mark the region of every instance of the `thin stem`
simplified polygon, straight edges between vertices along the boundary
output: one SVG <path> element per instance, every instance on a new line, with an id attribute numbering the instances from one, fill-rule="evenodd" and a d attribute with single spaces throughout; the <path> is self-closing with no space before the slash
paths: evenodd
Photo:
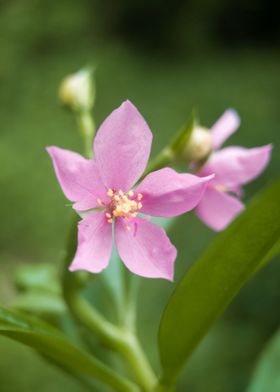
<path id="1" fill-rule="evenodd" d="M 111 302 L 115 309 L 117 318 L 117 322 L 119 325 L 123 325 L 123 320 L 126 313 L 125 292 L 123 282 L 124 265 L 120 261 L 116 253 L 116 249 L 113 249 L 113 253 L 111 259 L 111 261 L 109 265 L 100 276 L 101 281 L 104 287 L 109 291 L 110 297 Z M 114 234 L 114 227 L 113 229 L 113 236 Z"/>
<path id="2" fill-rule="evenodd" d="M 168 385 L 160 383 L 156 385 L 153 391 L 154 392 L 175 392 L 175 386 L 173 385 Z"/>
<path id="3" fill-rule="evenodd" d="M 78 123 L 84 142 L 85 154 L 87 158 L 91 159 L 93 154 L 92 149 L 92 145 L 94 136 L 96 132 L 96 128 L 94 120 L 90 112 L 88 111 L 82 110 L 84 111 L 79 111 L 77 114 L 77 119 Z"/>
<path id="4" fill-rule="evenodd" d="M 144 352 L 136 335 L 132 332 L 124 331 L 125 337 L 125 343 L 120 350 L 124 357 L 128 362 L 130 366 L 133 370 L 136 379 L 145 392 L 149 392 L 153 391 L 157 381 L 156 377 L 148 361 Z"/>
<path id="5" fill-rule="evenodd" d="M 49 362 L 58 367 L 63 371 L 72 377 L 80 381 L 87 389 L 95 392 L 96 388 L 91 381 L 90 376 L 112 387 L 114 391 L 123 392 L 140 392 L 139 387 L 135 384 L 125 378 L 121 376 L 105 365 L 100 361 L 94 358 L 92 362 L 93 363 L 87 362 L 83 364 L 83 375 L 76 372 L 76 369 L 72 369 L 62 365 L 55 360 L 45 356 L 42 356 Z"/>
<path id="6" fill-rule="evenodd" d="M 158 170 L 162 168 L 167 165 L 174 160 L 174 153 L 170 146 L 167 146 L 152 160 L 146 169 L 143 175 L 139 181 L 140 181 L 148 174 L 153 171 Z"/>
<path id="7" fill-rule="evenodd" d="M 179 131 L 166 147 L 164 147 L 161 151 L 151 162 L 148 166 L 143 175 L 139 181 L 140 181 L 148 174 L 153 171 L 158 170 L 175 162 L 179 162 L 183 160 L 186 165 L 187 160 L 184 155 L 182 159 L 182 152 L 186 150 L 188 144 L 193 130 L 196 124 L 196 120 L 193 112 L 191 120 L 188 124 L 179 130 Z"/>
<path id="8" fill-rule="evenodd" d="M 155 375 L 143 351 L 135 332 L 136 310 L 136 303 L 138 288 L 135 281 L 129 279 L 126 294 L 123 302 L 126 309 L 122 327 L 118 327 L 109 322 L 95 309 L 88 302 L 81 294 L 77 280 L 77 275 L 68 272 L 68 266 L 75 251 L 76 243 L 74 236 L 71 238 L 70 249 L 67 256 L 63 280 L 63 289 L 65 300 L 72 314 L 79 322 L 96 335 L 105 346 L 120 353 L 126 360 L 132 369 L 137 381 L 144 391 L 151 392 L 157 383 Z M 84 142 L 85 154 L 88 158 L 92 158 L 92 141 L 96 130 L 94 121 L 89 111 L 80 111 L 77 115 L 78 122 Z M 172 152 L 169 148 L 165 148 L 152 163 L 147 169 L 145 174 L 158 169 L 162 167 L 172 159 Z M 76 224 L 72 234 L 76 236 Z"/>
<path id="9" fill-rule="evenodd" d="M 164 373 L 162 375 L 159 379 L 157 384 L 155 386 L 153 392 L 175 392 L 176 388 L 176 385 L 178 374 L 179 371 L 175 372 L 170 373 L 168 375 Z"/>
<path id="10" fill-rule="evenodd" d="M 81 294 L 77 275 L 68 271 L 68 265 L 74 254 L 76 246 L 76 224 L 73 230 L 66 260 L 63 278 L 63 291 L 65 300 L 71 312 L 76 320 L 96 335 L 105 346 L 121 354 L 126 360 L 132 369 L 137 381 L 144 391 L 148 392 L 152 391 L 157 381 L 153 371 L 143 351 L 136 335 L 125 327 L 117 327 L 108 321 L 95 309 L 88 302 Z"/>
<path id="11" fill-rule="evenodd" d="M 127 270 L 123 270 L 123 275 L 124 297 L 123 301 L 124 301 L 123 307 L 124 309 L 122 323 L 127 329 L 135 333 L 136 329 L 137 306 L 138 296 L 140 284 L 140 280 L 134 275 L 130 273 L 129 274 Z"/>
<path id="12" fill-rule="evenodd" d="M 64 281 L 64 295 L 69 308 L 74 316 L 78 321 L 92 332 L 97 335 L 103 344 L 107 347 L 122 354 L 123 356 L 128 362 L 132 369 L 139 384 L 143 387 L 145 391 L 151 391 L 153 387 L 156 383 L 156 379 L 136 336 L 129 331 L 117 327 L 109 322 L 87 302 L 87 300 L 80 295 L 71 283 L 71 289 L 67 282 L 69 277 L 72 280 L 71 274 L 66 271 Z"/>
<path id="13" fill-rule="evenodd" d="M 69 277 L 70 273 L 66 272 L 64 275 L 64 295 L 66 302 L 68 306 L 75 318 L 90 330 L 95 332 L 99 337 L 102 343 L 107 346 L 117 348 L 122 342 L 119 336 L 117 328 L 112 324 L 107 321 L 101 314 L 92 307 L 84 297 L 80 294 L 71 282 L 73 277 Z M 70 284 L 68 286 L 67 280 Z"/>

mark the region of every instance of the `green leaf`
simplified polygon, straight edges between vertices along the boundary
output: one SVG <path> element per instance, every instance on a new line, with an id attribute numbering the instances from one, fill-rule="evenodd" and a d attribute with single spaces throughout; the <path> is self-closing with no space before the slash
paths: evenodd
<path id="1" fill-rule="evenodd" d="M 38 319 L 32 318 L 12 310 L 0 308 L 0 334 L 22 343 L 38 351 L 38 352 L 63 368 L 82 377 L 92 377 L 110 386 L 117 391 L 125 391 L 130 392 L 139 390 L 136 386 L 115 373 L 101 362 L 76 346 L 57 330 L 51 326 Z"/>
<path id="2" fill-rule="evenodd" d="M 39 315 L 61 315 L 65 314 L 67 310 L 65 304 L 60 296 L 57 295 L 50 292 L 43 292 L 35 290 L 30 290 L 16 297 L 15 301 L 13 302 L 13 306 L 17 309 L 25 311 Z"/>
<path id="3" fill-rule="evenodd" d="M 18 309 L 39 315 L 50 316 L 56 316 L 66 314 L 66 308 L 63 300 L 58 278 L 58 271 L 56 266 L 45 263 L 40 263 L 38 264 L 32 264 L 20 265 L 15 272 L 15 283 L 20 292 L 15 299 L 13 303 L 14 308 Z"/>
<path id="4" fill-rule="evenodd" d="M 184 363 L 215 321 L 222 313 L 240 289 L 256 271 L 266 263 L 279 251 L 280 227 L 280 205 L 279 201 L 280 187 L 280 181 L 278 180 L 257 198 L 237 220 L 226 230 L 217 236 L 211 245 L 190 269 L 179 283 L 166 307 L 161 321 L 159 333 L 159 345 L 163 370 L 163 383 L 173 383 Z"/>
<path id="5" fill-rule="evenodd" d="M 267 345 L 264 350 L 261 356 L 253 375 L 252 380 L 247 392 L 280 392 L 280 331 L 278 331 Z"/>
<path id="6" fill-rule="evenodd" d="M 29 264 L 21 265 L 16 269 L 15 276 L 15 282 L 18 288 L 22 290 L 40 290 L 47 291 L 51 292 L 55 294 L 60 294 L 60 287 L 58 277 L 58 271 L 56 270 L 54 265 L 47 263 L 40 263 L 38 264 Z"/>
<path id="7" fill-rule="evenodd" d="M 191 119 L 181 128 L 171 143 L 171 148 L 177 157 L 178 156 L 184 155 L 184 151 L 189 140 L 196 125 L 197 125 L 197 121 L 196 116 L 194 110 L 191 115 Z"/>

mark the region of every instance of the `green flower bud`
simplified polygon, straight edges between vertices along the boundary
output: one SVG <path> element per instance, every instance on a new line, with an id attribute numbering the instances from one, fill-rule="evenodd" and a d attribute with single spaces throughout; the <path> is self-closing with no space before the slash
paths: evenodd
<path id="1" fill-rule="evenodd" d="M 190 137 L 187 143 L 183 152 L 183 156 L 189 161 L 193 161 L 197 162 L 205 160 L 212 151 L 212 140 L 211 135 L 208 129 L 200 126 L 195 126 L 191 133 Z"/>
<path id="2" fill-rule="evenodd" d="M 89 111 L 93 108 L 95 97 L 95 90 L 93 84 L 93 74 L 92 70 L 88 69 L 81 69 L 81 70 L 73 74 L 67 76 L 62 82 L 59 89 L 59 97 L 62 103 L 66 106 L 75 111 Z"/>

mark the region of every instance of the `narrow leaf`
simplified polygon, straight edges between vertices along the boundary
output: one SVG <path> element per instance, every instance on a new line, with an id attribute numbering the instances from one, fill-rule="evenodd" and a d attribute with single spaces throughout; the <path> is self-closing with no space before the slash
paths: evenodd
<path id="1" fill-rule="evenodd" d="M 260 358 L 252 378 L 252 380 L 248 389 L 247 392 L 278 392 L 280 389 L 280 331 L 278 331 L 267 345 L 264 350 Z"/>
<path id="2" fill-rule="evenodd" d="M 15 275 L 15 283 L 20 290 L 25 291 L 34 290 L 45 292 L 50 292 L 54 294 L 60 294 L 60 287 L 58 278 L 59 274 L 57 269 L 54 265 L 46 263 L 39 263 L 37 264 L 27 264 L 21 265 L 16 268 Z"/>
<path id="3" fill-rule="evenodd" d="M 77 347 L 56 329 L 46 323 L 34 318 L 28 317 L 13 310 L 8 310 L 0 307 L 0 335 L 6 336 L 33 348 L 53 362 L 70 371 L 83 377 L 92 377 L 110 386 L 117 391 L 137 392 L 138 388 L 128 381 L 119 376 L 97 359 L 91 356 Z"/>
<path id="4" fill-rule="evenodd" d="M 166 307 L 161 321 L 159 333 L 159 345 L 163 370 L 163 383 L 173 383 L 184 363 L 215 321 L 222 313 L 240 289 L 252 275 L 279 251 L 280 225 L 280 205 L 279 201 L 280 187 L 280 181 L 276 181 L 272 186 L 260 195 L 234 223 L 226 230 L 217 236 L 212 244 L 194 264 L 179 283 Z"/>
<path id="5" fill-rule="evenodd" d="M 57 295 L 50 292 L 45 292 L 34 290 L 30 290 L 17 296 L 15 301 L 13 303 L 13 307 L 20 310 L 39 315 L 53 315 L 60 316 L 66 313 L 66 308 L 65 304 L 62 299 Z"/>

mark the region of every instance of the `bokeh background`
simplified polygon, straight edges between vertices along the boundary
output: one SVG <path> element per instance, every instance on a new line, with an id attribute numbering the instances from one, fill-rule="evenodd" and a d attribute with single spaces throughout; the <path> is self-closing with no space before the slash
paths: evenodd
<path id="1" fill-rule="evenodd" d="M 241 115 L 242 125 L 229 142 L 248 147 L 274 143 L 272 162 L 263 175 L 246 188 L 245 197 L 247 201 L 279 174 L 280 162 L 279 146 L 280 118 L 280 28 L 278 16 L 271 0 L 172 0 L 144 0 L 136 2 L 107 0 L 0 0 L 0 185 L 1 193 L 0 216 L 0 304 L 12 305 L 16 297 L 14 275 L 18 266 L 48 262 L 55 266 L 61 262 L 72 213 L 57 184 L 44 146 L 52 145 L 82 151 L 74 117 L 60 106 L 57 96 L 58 85 L 64 76 L 86 65 L 95 64 L 97 97 L 94 113 L 97 125 L 127 97 L 134 102 L 149 123 L 154 134 L 153 154 L 157 153 L 188 118 L 194 107 L 203 125 L 211 126 L 227 107 L 234 107 Z M 195 353 L 180 382 L 178 391 L 205 392 L 245 392 L 258 357 L 267 341 L 280 324 L 279 300 L 280 260 L 276 260 L 252 280 L 241 292 Z M 0 337 L 0 392 L 56 392 L 66 389 L 70 392 L 85 391 L 82 386 L 46 363 L 31 350 Z M 176 273 L 177 279 L 206 247 L 215 234 L 205 227 L 191 213 L 177 220 L 169 234 L 179 250 Z M 160 313 L 172 289 L 172 283 L 145 280 L 140 302 L 140 321 L 144 326 L 142 338 L 154 363 L 158 366 L 157 352 L 151 347 L 155 344 Z"/>

